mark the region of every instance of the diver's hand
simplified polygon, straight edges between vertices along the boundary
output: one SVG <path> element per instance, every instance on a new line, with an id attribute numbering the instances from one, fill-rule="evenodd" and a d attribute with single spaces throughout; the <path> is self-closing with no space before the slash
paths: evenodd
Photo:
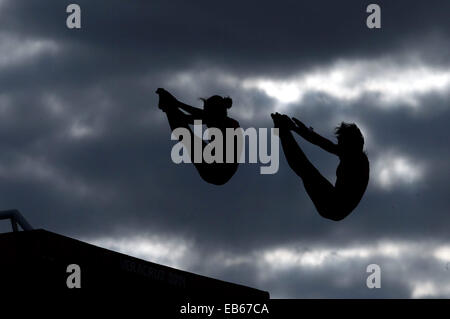
<path id="1" fill-rule="evenodd" d="M 294 116 L 292 119 L 295 124 L 296 124 L 296 128 L 294 130 L 300 134 L 302 133 L 306 133 L 310 131 L 313 131 L 313 128 L 311 127 L 307 128 L 305 124 L 296 118 Z"/>

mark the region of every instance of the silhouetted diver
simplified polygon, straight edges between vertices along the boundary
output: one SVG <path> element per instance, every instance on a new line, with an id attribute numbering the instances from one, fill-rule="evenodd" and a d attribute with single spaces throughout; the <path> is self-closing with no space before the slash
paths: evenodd
<path id="1" fill-rule="evenodd" d="M 188 129 L 190 132 L 191 139 L 190 143 L 182 142 L 188 150 L 191 158 L 191 162 L 194 164 L 200 175 L 206 182 L 217 185 L 222 185 L 229 181 L 237 170 L 242 149 L 242 143 L 236 142 L 242 135 L 239 129 L 236 134 L 234 144 L 234 158 L 233 163 L 226 163 L 226 147 L 227 143 L 226 128 L 231 128 L 235 129 L 240 127 L 239 122 L 227 116 L 227 109 L 231 108 L 232 104 L 232 99 L 228 97 L 223 97 L 215 95 L 207 99 L 201 99 L 204 103 L 203 110 L 183 103 L 177 100 L 174 96 L 164 89 L 158 88 L 156 92 L 159 96 L 159 108 L 166 113 L 171 130 L 182 127 Z M 222 132 L 223 138 L 223 163 L 207 163 L 203 161 L 200 163 L 194 163 L 193 157 L 194 139 L 201 139 L 202 151 L 207 144 L 201 137 L 196 136 L 190 128 L 189 124 L 194 124 L 194 120 L 200 120 L 209 128 L 217 128 Z M 189 114 L 180 111 L 182 110 Z"/>
<path id="2" fill-rule="evenodd" d="M 314 132 L 312 128 L 307 128 L 299 119 L 293 118 L 294 122 L 286 115 L 282 115 L 278 113 L 271 114 L 275 127 L 279 127 L 279 135 L 287 161 L 292 170 L 301 178 L 308 194 L 320 215 L 325 218 L 338 221 L 343 219 L 351 213 L 360 201 L 367 187 L 369 178 L 369 161 L 363 149 L 364 139 L 358 127 L 354 124 L 342 123 L 335 131 L 338 143 L 336 144 Z M 336 182 L 334 186 L 313 166 L 297 143 L 290 131 L 296 132 L 306 140 L 339 157 L 340 161 L 336 171 Z"/>

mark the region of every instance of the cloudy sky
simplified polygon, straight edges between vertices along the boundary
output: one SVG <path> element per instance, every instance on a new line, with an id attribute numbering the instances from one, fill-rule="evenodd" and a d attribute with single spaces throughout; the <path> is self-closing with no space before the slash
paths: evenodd
<path id="1" fill-rule="evenodd" d="M 450 1 L 380 1 L 382 29 L 370 30 L 365 26 L 367 1 L 142 1 L 77 1 L 82 10 L 82 30 L 70 30 L 65 26 L 67 1 L 0 0 L 0 208 L 18 208 L 35 228 L 43 228 L 158 263 L 270 291 L 272 297 L 299 298 L 327 297 L 332 298 L 403 298 L 450 297 L 450 228 L 448 123 L 450 119 Z M 356 122 L 364 134 L 371 167 L 371 177 L 366 194 L 354 212 L 342 222 L 325 220 L 318 215 L 297 176 L 291 172 L 280 149 L 280 169 L 276 175 L 259 175 L 259 164 L 242 164 L 230 183 L 219 187 L 205 183 L 191 165 L 175 165 L 169 156 L 173 144 L 165 115 L 158 109 L 155 89 L 164 86 L 182 101 L 200 107 L 199 98 L 216 94 L 232 96 L 234 104 L 229 114 L 244 127 L 272 127 L 270 113 L 276 111 L 298 117 L 332 140 L 334 127 L 343 120 Z M 337 158 L 298 140 L 317 167 L 334 183 Z M 366 288 L 366 266 L 375 263 L 381 266 L 382 289 Z"/>

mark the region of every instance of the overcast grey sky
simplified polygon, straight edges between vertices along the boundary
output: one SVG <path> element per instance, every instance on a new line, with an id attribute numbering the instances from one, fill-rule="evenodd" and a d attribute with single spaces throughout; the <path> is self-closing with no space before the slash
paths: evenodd
<path id="1" fill-rule="evenodd" d="M 82 8 L 82 30 L 70 30 L 65 26 L 67 1 L 0 0 L 0 208 L 18 208 L 32 225 L 166 265 L 267 290 L 274 297 L 304 298 L 381 297 L 450 297 L 449 170 L 448 124 L 450 117 L 450 1 L 376 1 L 381 7 L 382 29 L 372 31 L 365 26 L 367 1 L 111 1 L 76 1 Z M 280 169 L 276 175 L 259 175 L 259 165 L 242 164 L 230 182 L 220 187 L 204 183 L 192 165 L 175 165 L 169 156 L 173 144 L 165 115 L 157 107 L 156 89 L 164 87 L 183 101 L 200 107 L 199 98 L 216 94 L 232 96 L 233 106 L 229 113 L 244 127 L 272 127 L 270 113 L 276 111 L 297 117 L 331 140 L 334 127 L 342 121 L 355 121 L 364 133 L 372 174 L 366 194 L 354 212 L 341 223 L 319 217 L 297 176 L 290 171 L 280 148 Z M 322 172 L 334 182 L 337 159 L 299 140 L 300 144 Z M 382 271 L 382 289 L 366 288 L 366 265 L 378 263 Z"/>

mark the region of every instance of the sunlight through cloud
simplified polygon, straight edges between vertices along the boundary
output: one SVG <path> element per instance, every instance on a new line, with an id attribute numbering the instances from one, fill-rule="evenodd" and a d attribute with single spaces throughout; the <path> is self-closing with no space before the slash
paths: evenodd
<path id="1" fill-rule="evenodd" d="M 259 77 L 244 79 L 241 86 L 245 89 L 257 89 L 281 103 L 302 103 L 307 94 L 323 94 L 345 102 L 352 102 L 365 96 L 373 97 L 380 107 L 391 107 L 397 104 L 417 108 L 421 97 L 430 93 L 448 93 L 450 89 L 450 69 L 435 69 L 429 66 L 423 65 L 394 66 L 388 61 L 382 59 L 367 61 L 340 61 L 329 67 L 321 67 L 306 72 L 302 72 L 296 76 L 286 79 Z"/>
<path id="2" fill-rule="evenodd" d="M 60 49 L 56 42 L 44 39 L 22 39 L 10 34 L 2 32 L 0 35 L 0 67 L 7 67 L 28 61 L 42 54 L 51 54 L 55 53 Z"/>
<path id="3" fill-rule="evenodd" d="M 424 174 L 424 169 L 423 165 L 417 163 L 404 155 L 400 155 L 392 153 L 382 154 L 375 162 L 374 167 L 375 182 L 383 189 L 390 189 L 395 186 L 400 185 L 412 185 L 422 178 Z"/>
<path id="4" fill-rule="evenodd" d="M 151 236 L 144 235 L 140 236 L 136 236 L 117 238 L 112 238 L 106 237 L 87 240 L 91 244 L 129 255 L 139 258 L 173 267 L 179 268 L 186 264 L 186 260 L 188 249 L 190 245 L 186 241 L 174 239 L 169 239 L 154 235 Z"/>
<path id="5" fill-rule="evenodd" d="M 313 246 L 305 247 L 302 243 L 285 245 L 246 252 L 245 254 L 233 253 L 229 251 L 203 252 L 199 247 L 195 247 L 191 241 L 183 238 L 172 238 L 164 236 L 143 234 L 130 236 L 93 238 L 86 240 L 92 244 L 147 260 L 189 271 L 196 269 L 202 269 L 202 274 L 219 278 L 230 269 L 250 269 L 255 275 L 256 283 L 243 283 L 257 286 L 262 289 L 270 289 L 269 285 L 288 272 L 293 276 L 316 276 L 313 274 L 335 273 L 339 275 L 339 282 L 344 284 L 339 289 L 345 289 L 361 279 L 361 272 L 365 275 L 365 267 L 371 263 L 378 263 L 384 267 L 389 267 L 389 280 L 396 279 L 409 289 L 410 298 L 450 296 L 450 279 L 446 280 L 443 276 L 448 275 L 441 263 L 450 259 L 450 251 L 448 246 L 430 242 L 423 242 L 388 240 L 362 244 L 346 244 L 339 246 Z M 437 269 L 441 269 L 442 277 L 428 278 L 420 265 L 424 262 L 428 263 Z M 405 264 L 397 264 L 400 259 Z M 206 259 L 204 254 L 208 254 Z"/>

